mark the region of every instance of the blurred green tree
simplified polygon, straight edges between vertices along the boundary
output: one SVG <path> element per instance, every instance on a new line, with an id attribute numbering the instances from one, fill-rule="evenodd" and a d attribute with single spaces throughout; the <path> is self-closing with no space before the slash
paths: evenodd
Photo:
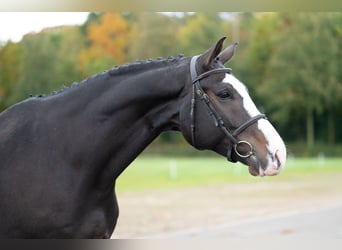
<path id="1" fill-rule="evenodd" d="M 39 33 L 26 35 L 18 45 L 20 45 L 21 60 L 17 62 L 17 67 L 20 67 L 20 72 L 17 76 L 16 83 L 13 87 L 9 101 L 12 104 L 26 98 L 31 95 L 48 94 L 59 89 L 63 86 L 69 86 L 72 82 L 80 80 L 82 77 L 78 62 L 78 56 L 85 44 L 78 26 L 64 26 L 46 29 Z"/>
<path id="2" fill-rule="evenodd" d="M 308 148 L 312 148 L 315 140 L 315 127 L 314 129 L 315 116 L 319 116 L 326 109 L 328 104 L 331 106 L 341 103 L 341 86 L 337 78 L 339 61 L 339 49 L 337 41 L 337 37 L 333 35 L 328 26 L 334 26 L 326 15 L 315 13 L 301 13 L 297 14 L 283 14 L 280 16 L 281 20 L 278 24 L 278 32 L 274 33 L 274 44 L 268 66 L 264 74 L 264 81 L 258 89 L 258 94 L 267 100 L 267 105 L 273 109 L 273 118 L 286 126 L 290 127 L 304 122 L 306 134 L 306 141 Z M 298 126 L 296 130 L 299 137 L 303 126 Z M 334 99 L 334 102 L 328 99 Z"/>
<path id="3" fill-rule="evenodd" d="M 57 85 L 56 82 L 56 77 L 57 73 L 56 68 L 59 49 L 61 41 L 61 36 L 56 28 L 56 32 L 42 32 L 39 34 L 26 35 L 22 40 L 21 45 L 23 49 L 21 65 L 22 71 L 18 78 L 18 81 L 13 92 L 13 94 L 10 101 L 13 103 L 26 98 L 30 95 L 34 95 L 48 93 L 55 89 Z"/>
<path id="4" fill-rule="evenodd" d="M 0 111 L 6 108 L 9 104 L 9 98 L 12 94 L 12 92 L 18 80 L 21 70 L 20 64 L 21 60 L 21 49 L 20 45 L 9 41 L 2 48 L 0 45 Z"/>
<path id="5" fill-rule="evenodd" d="M 194 55 L 202 53 L 212 46 L 217 40 L 224 36 L 229 36 L 227 26 L 227 22 L 223 21 L 223 20 L 218 13 L 205 13 L 201 12 L 186 17 L 185 23 L 181 28 L 178 33 L 178 38 L 181 50 L 185 52 L 189 55 Z"/>
<path id="6" fill-rule="evenodd" d="M 137 21 L 133 24 L 131 38 L 128 42 L 129 46 L 129 56 L 128 60 L 131 61 L 138 60 L 136 59 L 142 60 L 150 58 L 165 57 L 172 55 L 176 53 L 180 53 L 179 48 L 177 45 L 178 41 L 176 35 L 180 27 L 180 23 L 177 17 L 168 16 L 158 13 L 139 13 L 136 18 Z"/>

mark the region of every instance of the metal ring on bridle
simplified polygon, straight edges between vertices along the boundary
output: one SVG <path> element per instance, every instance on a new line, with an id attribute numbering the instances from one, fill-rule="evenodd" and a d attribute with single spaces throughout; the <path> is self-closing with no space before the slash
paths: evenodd
<path id="1" fill-rule="evenodd" d="M 235 153 L 241 158 L 247 158 L 253 155 L 254 154 L 253 149 L 253 147 L 249 142 L 245 141 L 241 140 L 243 141 L 238 141 L 234 146 Z M 246 154 L 239 152 L 238 147 L 239 145 L 243 145 L 243 144 L 247 145 L 249 148 L 249 149 Z"/>

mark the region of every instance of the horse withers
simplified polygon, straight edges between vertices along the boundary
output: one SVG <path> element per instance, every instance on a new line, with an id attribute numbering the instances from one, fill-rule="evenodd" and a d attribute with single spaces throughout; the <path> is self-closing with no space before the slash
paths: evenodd
<path id="1" fill-rule="evenodd" d="M 284 143 L 265 115 L 260 113 L 248 94 L 245 85 L 232 75 L 232 70 L 223 66 L 233 55 L 236 44 L 232 44 L 222 51 L 224 37 L 212 47 L 199 56 L 151 60 L 118 67 L 91 77 L 56 94 L 30 98 L 14 105 L 0 114 L 0 238 L 109 238 L 113 233 L 119 212 L 115 191 L 115 181 L 130 163 L 163 131 L 172 130 L 180 131 L 191 145 L 200 150 L 205 149 L 212 150 L 226 157 L 231 162 L 239 161 L 247 165 L 251 174 L 258 176 L 277 175 L 285 165 L 286 151 Z"/>

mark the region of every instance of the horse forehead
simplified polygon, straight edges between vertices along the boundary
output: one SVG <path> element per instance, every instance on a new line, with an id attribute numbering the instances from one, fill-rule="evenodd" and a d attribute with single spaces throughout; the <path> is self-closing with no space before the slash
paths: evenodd
<path id="1" fill-rule="evenodd" d="M 243 105 L 248 114 L 252 117 L 257 115 L 260 114 L 260 113 L 256 106 L 249 95 L 247 90 L 246 86 L 235 77 L 231 74 L 226 74 L 224 80 L 223 78 L 223 82 L 231 85 L 237 92 L 241 97 L 243 101 Z"/>

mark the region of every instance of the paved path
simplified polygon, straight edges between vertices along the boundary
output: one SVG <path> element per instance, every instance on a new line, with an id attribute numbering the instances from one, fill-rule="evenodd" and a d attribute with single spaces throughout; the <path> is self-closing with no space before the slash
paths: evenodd
<path id="1" fill-rule="evenodd" d="M 256 219 L 238 223 L 234 225 L 229 225 L 219 226 L 215 228 L 202 229 L 198 229 L 158 235 L 157 237 L 164 238 L 187 238 L 191 237 L 212 238 L 264 238 L 268 237 L 294 238 L 327 239 L 342 239 L 342 205 L 332 207 L 318 209 L 306 212 L 288 214 L 266 218 Z"/>

